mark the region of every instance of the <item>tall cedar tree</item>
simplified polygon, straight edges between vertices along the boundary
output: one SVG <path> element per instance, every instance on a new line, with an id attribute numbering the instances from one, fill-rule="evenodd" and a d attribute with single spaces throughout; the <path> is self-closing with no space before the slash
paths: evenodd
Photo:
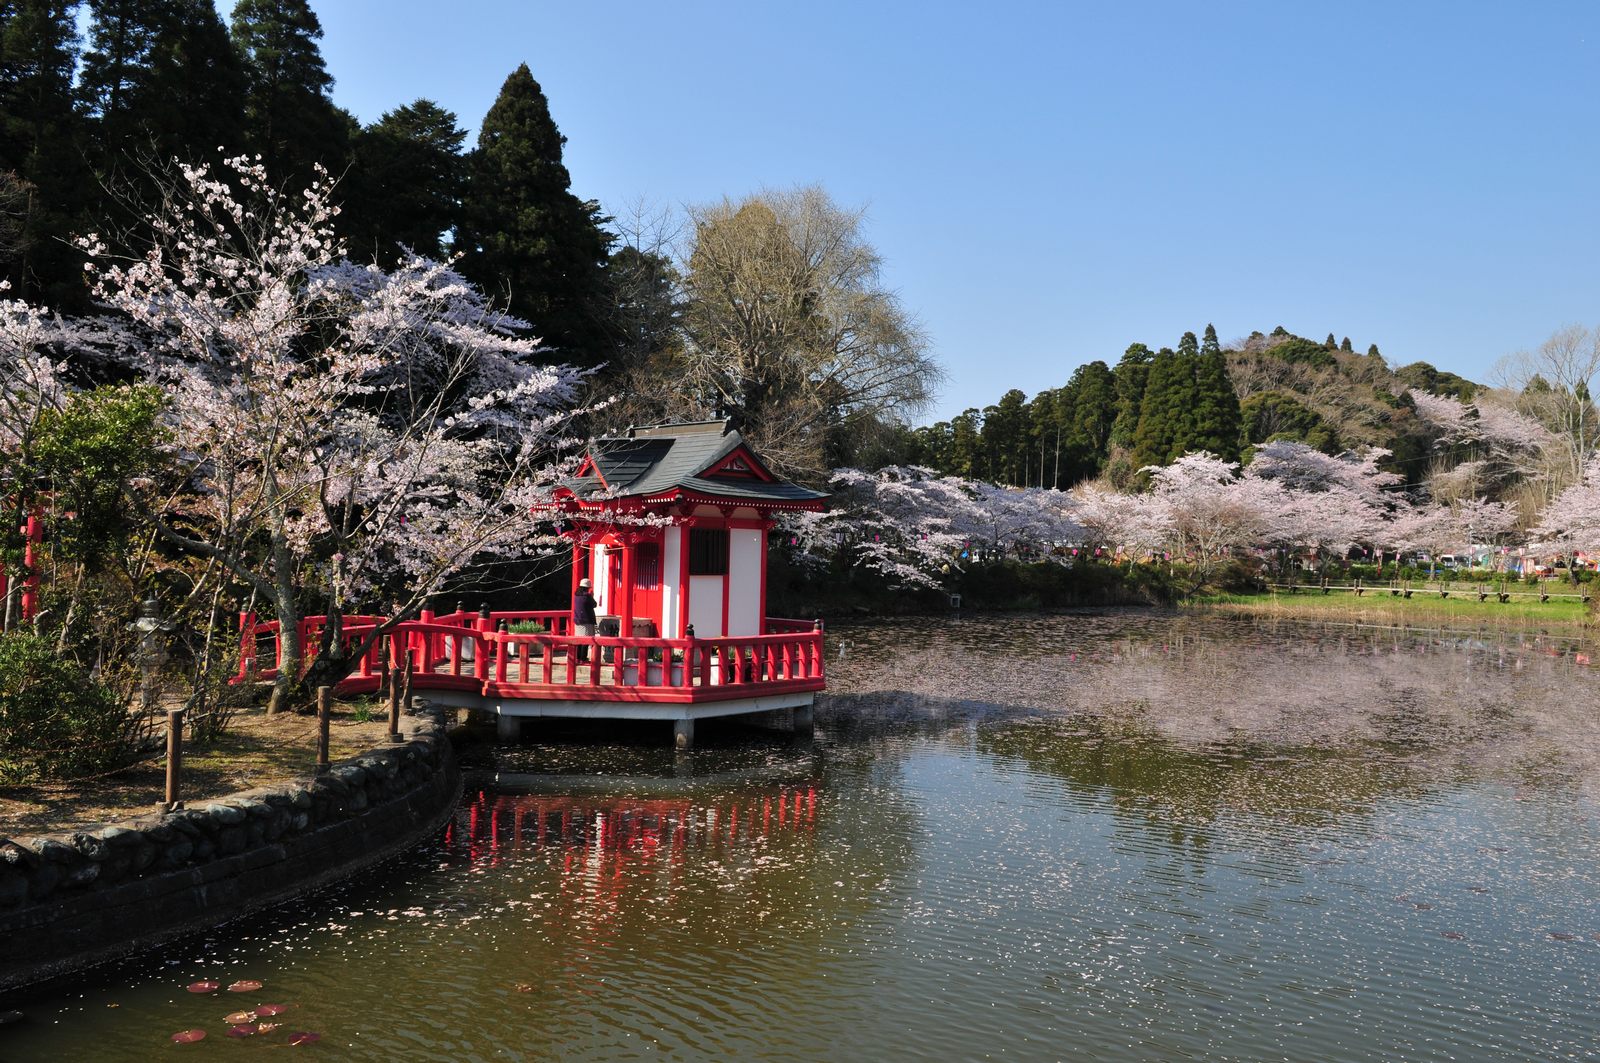
<path id="1" fill-rule="evenodd" d="M 90 49 L 85 55 L 79 82 L 79 95 L 90 126 L 90 152 L 99 180 L 112 194 L 102 197 L 102 228 L 116 233 L 156 210 L 160 183 L 175 161 L 196 161 L 218 152 L 233 153 L 243 148 L 245 79 L 239 57 L 211 0 L 91 0 Z"/>
<path id="2" fill-rule="evenodd" d="M 75 17 L 76 2 L 65 0 L 0 0 L 0 258 L 14 294 L 65 312 L 83 309 L 87 302 L 79 255 L 65 241 L 79 227 L 92 195 L 92 176 L 83 160 L 83 126 L 74 108 L 73 81 L 79 46 Z"/>
<path id="3" fill-rule="evenodd" d="M 1191 358 L 1186 358 L 1167 348 L 1161 348 L 1152 360 L 1141 406 L 1140 416 L 1133 443 L 1133 459 L 1135 466 L 1164 465 L 1184 452 L 1183 445 L 1189 413 L 1194 404 L 1195 380 Z"/>
<path id="4" fill-rule="evenodd" d="M 167 5 L 168 17 L 163 20 L 150 57 L 150 70 L 137 104 L 156 159 L 165 162 L 175 159 L 196 160 L 221 150 L 224 155 L 233 155 L 244 148 L 246 78 L 242 59 L 211 0 L 178 0 Z"/>
<path id="5" fill-rule="evenodd" d="M 1226 358 L 1219 348 L 1197 356 L 1195 372 L 1194 404 L 1191 408 L 1190 434 L 1183 442 L 1183 451 L 1205 450 L 1229 462 L 1239 460 L 1242 423 L 1239 401 L 1227 368 Z"/>
<path id="6" fill-rule="evenodd" d="M 998 404 L 986 408 L 983 412 L 982 447 L 994 482 L 1018 486 L 1023 485 L 1028 462 L 1028 419 L 1025 412 L 1026 394 L 1017 389 L 1010 389 L 1001 398 Z"/>
<path id="7" fill-rule="evenodd" d="M 1073 393 L 1073 414 L 1067 436 L 1071 461 L 1070 468 L 1065 466 L 1056 486 L 1063 487 L 1098 475 L 1109 446 L 1113 425 L 1119 409 L 1115 378 L 1111 370 L 1103 361 L 1096 360 L 1079 367 L 1070 379 L 1068 387 Z"/>
<path id="8" fill-rule="evenodd" d="M 1114 372 L 1117 401 L 1117 410 L 1109 441 L 1113 446 L 1131 450 L 1140 417 L 1144 393 L 1151 364 L 1154 356 L 1148 347 L 1141 343 L 1134 343 L 1126 349 Z"/>
<path id="9" fill-rule="evenodd" d="M 565 139 L 552 119 L 544 92 L 524 63 L 509 76 L 483 122 L 477 148 L 471 157 L 460 244 L 463 273 L 494 297 L 507 299 L 512 313 L 528 321 L 561 361 L 592 366 L 604 357 L 609 344 L 600 309 L 606 292 L 605 269 L 611 238 L 596 202 L 579 200 L 570 190 L 570 175 L 561 158 Z"/>
<path id="10" fill-rule="evenodd" d="M 333 175 L 341 175 L 348 165 L 353 118 L 333 104 L 330 94 L 334 79 L 328 74 L 317 42 L 324 35 L 319 21 L 306 0 L 238 0 L 231 17 L 232 37 L 243 60 L 246 83 L 245 107 L 248 145 L 261 159 L 273 181 L 294 185 L 308 184 L 318 162 Z"/>
<path id="11" fill-rule="evenodd" d="M 1203 357 L 1221 353 L 1221 349 L 1217 334 L 1213 324 L 1208 323 L 1204 331 L 1200 345 L 1199 352 Z"/>
<path id="12" fill-rule="evenodd" d="M 376 261 L 387 269 L 400 260 L 402 246 L 428 258 L 443 259 L 449 238 L 459 221 L 465 178 L 463 151 L 466 134 L 459 126 L 455 114 L 426 99 L 421 99 L 385 113 L 379 121 L 361 131 L 356 141 L 354 165 L 345 185 L 344 230 L 349 240 L 351 259 L 364 263 Z"/>
<path id="13" fill-rule="evenodd" d="M 161 0 L 90 0 L 89 48 L 84 54 L 78 90 L 85 113 L 96 124 L 90 150 L 102 175 L 108 170 L 108 163 L 122 157 L 139 135 L 144 116 L 142 106 L 153 101 L 140 99 L 161 27 L 172 7 Z"/>

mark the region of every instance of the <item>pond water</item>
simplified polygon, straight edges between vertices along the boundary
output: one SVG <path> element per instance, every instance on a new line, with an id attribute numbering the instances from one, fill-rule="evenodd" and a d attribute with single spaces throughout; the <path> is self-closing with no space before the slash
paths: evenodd
<path id="1" fill-rule="evenodd" d="M 0 1059 L 144 1060 L 168 1053 L 213 1059 L 285 1044 L 293 1030 L 322 1035 L 297 1051 L 383 1060 L 622 1059 L 1567 1060 L 1600 1054 L 1600 676 L 1578 643 L 1529 633 L 1470 634 L 1132 613 L 867 624 L 830 633 L 830 688 L 814 742 L 702 730 L 705 747 L 677 757 L 640 733 L 626 746 L 567 740 L 480 751 L 461 808 L 442 836 L 344 886 L 99 974 L 0 1031 Z M 277 1029 L 235 1042 L 225 1015 L 270 1002 L 288 1005 Z M 201 979 L 261 981 L 261 990 L 191 995 L 184 986 Z M 172 1033 L 205 1028 L 206 1041 L 173 1046 Z"/>

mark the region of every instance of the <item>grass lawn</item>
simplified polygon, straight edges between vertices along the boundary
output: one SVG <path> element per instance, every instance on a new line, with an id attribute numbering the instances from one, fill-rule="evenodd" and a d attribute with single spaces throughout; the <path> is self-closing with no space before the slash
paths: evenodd
<path id="1" fill-rule="evenodd" d="M 1386 590 L 1369 592 L 1359 597 L 1346 590 L 1324 594 L 1314 589 L 1294 593 L 1218 594 L 1196 596 L 1189 603 L 1199 608 L 1262 614 L 1397 624 L 1444 623 L 1522 627 L 1565 627 L 1575 632 L 1594 623 L 1590 608 L 1577 599 L 1557 599 L 1542 603 L 1531 597 L 1500 603 L 1493 596 L 1482 602 L 1465 586 L 1441 600 L 1437 592 L 1415 592 L 1410 599 L 1390 595 Z"/>

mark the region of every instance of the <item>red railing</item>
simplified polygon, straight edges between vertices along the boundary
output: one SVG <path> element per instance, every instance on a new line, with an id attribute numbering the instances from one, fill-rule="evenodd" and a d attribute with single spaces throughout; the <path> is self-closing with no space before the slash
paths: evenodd
<path id="1" fill-rule="evenodd" d="M 385 651 L 394 670 L 410 659 L 414 668 L 413 689 L 473 690 L 487 697 L 643 701 L 702 701 L 823 688 L 826 674 L 820 623 L 768 618 L 767 634 L 711 638 L 572 636 L 569 614 L 563 611 L 483 613 L 459 612 L 402 622 L 370 646 L 338 689 L 341 694 L 370 692 L 379 686 Z M 275 679 L 282 661 L 279 622 L 255 620 L 251 614 L 241 614 L 241 654 L 236 683 Z M 385 618 L 373 616 L 349 616 L 342 618 L 342 643 L 352 652 Z M 301 651 L 307 665 L 318 652 L 326 618 L 318 616 L 300 621 Z M 517 633 L 497 628 L 530 621 L 544 625 L 543 633 Z"/>

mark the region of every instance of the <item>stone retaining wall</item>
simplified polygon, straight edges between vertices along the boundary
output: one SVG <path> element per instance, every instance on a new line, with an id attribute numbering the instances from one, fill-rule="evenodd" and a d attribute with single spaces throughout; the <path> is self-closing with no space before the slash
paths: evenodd
<path id="1" fill-rule="evenodd" d="M 282 901 L 342 878 L 427 836 L 448 818 L 460 797 L 461 778 L 442 713 L 419 707 L 402 721 L 407 740 L 337 763 L 325 774 L 239 793 L 191 808 L 69 834 L 0 840 L 0 993 L 121 956 Z"/>

